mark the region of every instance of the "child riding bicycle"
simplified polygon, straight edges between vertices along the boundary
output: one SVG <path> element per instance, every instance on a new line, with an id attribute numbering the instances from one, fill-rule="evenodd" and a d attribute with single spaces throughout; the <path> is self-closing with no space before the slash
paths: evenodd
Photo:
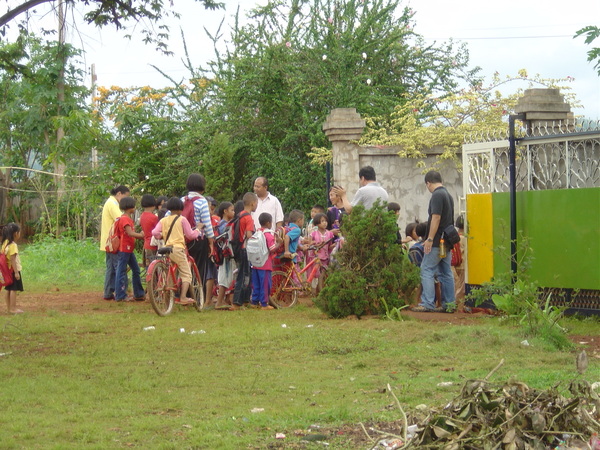
<path id="1" fill-rule="evenodd" d="M 166 204 L 167 209 L 171 211 L 171 215 L 161 219 L 153 230 L 152 235 L 157 239 L 161 239 L 165 238 L 165 246 L 173 247 L 169 258 L 178 265 L 180 277 L 182 282 L 180 303 L 183 305 L 194 304 L 195 300 L 191 298 L 187 297 L 190 284 L 192 280 L 192 273 L 187 258 L 186 238 L 189 240 L 194 240 L 198 238 L 200 234 L 199 226 L 203 226 L 200 222 L 195 229 L 192 229 L 188 220 L 181 215 L 184 206 L 182 200 L 176 197 L 171 197 Z"/>

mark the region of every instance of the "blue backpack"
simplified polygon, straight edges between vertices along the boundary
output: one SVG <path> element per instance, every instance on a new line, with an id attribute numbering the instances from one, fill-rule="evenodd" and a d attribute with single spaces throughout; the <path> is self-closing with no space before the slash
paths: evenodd
<path id="1" fill-rule="evenodd" d="M 414 264 L 419 267 L 420 267 L 424 256 L 424 250 L 423 243 L 419 242 L 415 244 L 409 249 L 408 256 L 409 260 Z"/>

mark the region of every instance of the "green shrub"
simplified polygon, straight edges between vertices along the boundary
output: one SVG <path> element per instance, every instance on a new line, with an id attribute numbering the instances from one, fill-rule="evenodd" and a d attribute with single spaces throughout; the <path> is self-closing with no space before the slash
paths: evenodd
<path id="1" fill-rule="evenodd" d="M 336 260 L 332 265 L 332 272 L 315 302 L 318 307 L 331 317 L 339 318 L 351 315 L 377 314 L 382 315 L 390 308 L 397 308 L 406 304 L 405 300 L 420 282 L 418 269 L 409 262 L 400 245 L 396 243 L 397 224 L 395 214 L 388 212 L 386 206 L 376 203 L 374 207 L 368 210 L 361 206 L 354 207 L 351 215 L 345 217 L 342 227 L 345 242 L 341 250 L 337 253 Z"/>

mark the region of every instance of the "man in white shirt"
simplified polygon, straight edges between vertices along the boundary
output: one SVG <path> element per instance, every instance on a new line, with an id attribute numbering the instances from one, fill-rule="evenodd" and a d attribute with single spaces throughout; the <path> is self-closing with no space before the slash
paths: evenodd
<path id="1" fill-rule="evenodd" d="M 253 190 L 258 198 L 258 204 L 256 210 L 251 214 L 255 225 L 255 230 L 261 227 L 258 219 L 261 213 L 265 212 L 270 213 L 273 219 L 271 228 L 275 230 L 283 224 L 283 211 L 280 203 L 278 199 L 268 191 L 268 180 L 264 177 L 258 177 L 254 183 Z"/>
<path id="2" fill-rule="evenodd" d="M 346 191 L 341 187 L 335 186 L 331 189 L 343 200 L 345 211 L 350 214 L 353 208 L 353 207 L 359 204 L 363 205 L 366 209 L 370 209 L 378 198 L 383 202 L 388 202 L 388 193 L 376 180 L 375 170 L 370 166 L 365 166 L 359 170 L 359 183 L 361 187 L 357 191 L 351 203 L 348 199 Z"/>

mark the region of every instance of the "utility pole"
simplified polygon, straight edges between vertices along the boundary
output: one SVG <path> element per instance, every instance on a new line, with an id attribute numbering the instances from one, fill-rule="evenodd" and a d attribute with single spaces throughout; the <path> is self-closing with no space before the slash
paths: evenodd
<path id="1" fill-rule="evenodd" d="M 96 72 L 95 63 L 91 64 L 91 92 L 92 98 L 91 102 L 92 110 L 96 109 L 95 108 L 96 102 L 95 97 L 96 99 L 97 76 Z M 98 165 L 98 161 L 97 148 L 93 147 L 91 151 L 91 159 L 92 169 L 95 170 Z"/>

